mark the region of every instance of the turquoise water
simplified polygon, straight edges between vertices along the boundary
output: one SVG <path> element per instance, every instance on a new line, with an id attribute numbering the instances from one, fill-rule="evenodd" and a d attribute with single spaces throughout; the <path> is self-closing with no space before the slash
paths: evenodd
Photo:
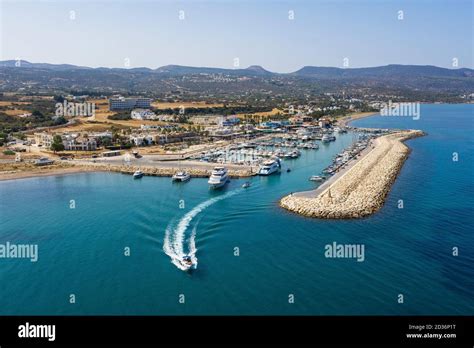
<path id="1" fill-rule="evenodd" d="M 366 219 L 349 221 L 320 221 L 297 216 L 278 207 L 278 199 L 291 192 L 315 187 L 308 179 L 329 164 L 333 156 L 353 141 L 352 134 L 340 135 L 335 143 L 321 146 L 320 151 L 304 150 L 301 159 L 283 162 L 293 172 L 264 178 L 251 178 L 252 186 L 246 190 L 240 187 L 245 180 L 234 180 L 221 192 L 208 191 L 206 179 L 193 179 L 187 184 L 172 184 L 169 178 L 144 177 L 141 181 L 122 174 L 91 173 L 0 182 L 0 242 L 38 244 L 39 258 L 36 263 L 23 259 L 0 259 L 0 314 L 263 314 L 343 315 L 350 314 L 474 314 L 473 161 L 473 105 L 422 105 L 420 121 L 399 117 L 374 117 L 356 121 L 356 125 L 423 129 L 428 136 L 408 141 L 412 151 L 380 212 Z M 162 248 L 168 232 L 170 242 L 182 232 L 184 240 L 176 245 L 187 250 L 194 240 L 199 267 L 190 274 L 179 270 Z M 324 258 L 324 246 L 333 243 L 365 244 L 365 260 Z M 452 152 L 459 152 L 459 162 L 452 162 Z M 453 246 L 459 247 L 459 256 L 452 256 Z M 397 303 L 398 294 L 404 294 L 404 304 Z M 75 295 L 77 303 L 69 304 L 70 293 Z M 397 208 L 399 198 L 404 200 L 404 209 Z M 76 208 L 70 210 L 70 200 L 75 200 Z M 125 247 L 130 247 L 130 256 L 124 256 Z M 179 303 L 180 294 L 185 295 L 185 303 Z M 294 294 L 294 303 L 288 302 L 289 294 Z M 233 255 L 237 246 L 241 255 Z"/>

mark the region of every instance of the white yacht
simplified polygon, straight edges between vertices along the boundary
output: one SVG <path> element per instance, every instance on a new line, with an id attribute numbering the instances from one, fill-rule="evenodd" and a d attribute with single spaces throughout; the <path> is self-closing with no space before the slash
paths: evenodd
<path id="1" fill-rule="evenodd" d="M 335 139 L 337 138 L 333 135 L 325 134 L 324 136 L 323 134 L 322 140 L 321 138 L 322 142 L 329 142 L 337 140 Z"/>
<path id="2" fill-rule="evenodd" d="M 268 160 L 264 162 L 263 163 L 260 167 L 258 173 L 258 175 L 265 176 L 267 176 L 280 171 L 281 169 L 281 164 L 279 159 L 271 159 L 273 160 Z"/>
<path id="3" fill-rule="evenodd" d="M 186 181 L 190 180 L 191 177 L 190 174 L 185 171 L 179 171 L 172 176 L 172 181 L 186 182 Z"/>
<path id="4" fill-rule="evenodd" d="M 138 179 L 142 178 L 144 174 L 141 170 L 138 170 L 134 172 L 133 177 L 134 179 Z"/>
<path id="5" fill-rule="evenodd" d="M 210 188 L 215 188 L 213 189 L 219 188 L 223 186 L 227 183 L 229 179 L 227 169 L 224 167 L 215 167 L 211 174 L 210 179 L 209 177 L 208 183 L 210 186 Z"/>
<path id="6" fill-rule="evenodd" d="M 312 181 L 314 181 L 319 182 L 324 181 L 324 177 L 315 175 L 314 175 L 312 176 L 311 176 L 309 180 Z"/>

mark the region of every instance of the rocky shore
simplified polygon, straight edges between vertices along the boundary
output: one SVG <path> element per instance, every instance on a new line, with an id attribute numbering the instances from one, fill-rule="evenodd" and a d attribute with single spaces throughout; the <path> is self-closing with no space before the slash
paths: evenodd
<path id="1" fill-rule="evenodd" d="M 280 204 L 285 209 L 305 216 L 318 218 L 335 219 L 362 218 L 375 212 L 383 206 L 386 196 L 389 191 L 410 151 L 403 141 L 416 137 L 424 135 L 423 131 L 413 130 L 403 131 L 379 137 L 374 142 L 374 148 L 369 152 L 344 174 L 317 196 L 311 197 L 292 194 L 281 199 Z"/>

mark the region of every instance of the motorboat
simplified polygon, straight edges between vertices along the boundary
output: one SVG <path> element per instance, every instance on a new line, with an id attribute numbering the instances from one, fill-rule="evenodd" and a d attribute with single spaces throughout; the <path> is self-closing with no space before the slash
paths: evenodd
<path id="1" fill-rule="evenodd" d="M 211 174 L 209 178 L 208 183 L 210 186 L 210 188 L 216 189 L 221 187 L 225 185 L 229 180 L 227 169 L 224 167 L 215 167 Z"/>
<path id="2" fill-rule="evenodd" d="M 251 183 L 247 181 L 248 182 L 245 182 L 242 186 L 242 188 L 247 188 L 251 186 Z"/>
<path id="3" fill-rule="evenodd" d="M 186 182 L 186 181 L 190 180 L 191 177 L 190 174 L 185 171 L 179 171 L 172 176 L 172 181 Z"/>
<path id="4" fill-rule="evenodd" d="M 258 173 L 258 175 L 265 176 L 267 176 L 280 171 L 281 169 L 281 165 L 280 161 L 277 157 L 276 159 L 264 161 L 262 165 L 260 167 Z"/>
<path id="5" fill-rule="evenodd" d="M 142 178 L 144 174 L 141 170 L 138 170 L 134 172 L 133 177 L 134 179 L 138 179 Z"/>
<path id="6" fill-rule="evenodd" d="M 188 271 L 194 268 L 195 268 L 195 264 L 194 264 L 191 256 L 190 255 L 186 255 L 179 259 L 179 263 L 184 267 L 184 270 Z"/>
<path id="7" fill-rule="evenodd" d="M 321 140 L 323 140 L 321 141 L 327 143 L 333 141 L 337 140 L 336 139 L 336 137 L 334 135 L 326 134 L 324 135 L 323 136 Z"/>
<path id="8" fill-rule="evenodd" d="M 324 181 L 325 178 L 321 176 L 320 176 L 315 175 L 311 176 L 309 180 L 312 181 L 319 182 Z"/>

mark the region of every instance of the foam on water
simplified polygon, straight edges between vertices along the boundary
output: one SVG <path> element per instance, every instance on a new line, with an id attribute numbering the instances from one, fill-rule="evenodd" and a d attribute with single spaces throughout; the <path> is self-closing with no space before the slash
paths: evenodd
<path id="1" fill-rule="evenodd" d="M 195 242 L 197 223 L 193 229 L 191 235 L 187 242 L 187 252 L 184 251 L 186 231 L 194 218 L 200 213 L 217 202 L 232 196 L 238 192 L 238 190 L 234 190 L 220 196 L 209 199 L 201 203 L 184 215 L 174 229 L 172 222 L 167 226 L 163 246 L 164 252 L 171 258 L 171 262 L 178 268 L 182 270 L 188 269 L 180 262 L 185 255 L 191 256 L 194 267 L 197 267 L 197 261 L 196 252 L 197 250 Z"/>

